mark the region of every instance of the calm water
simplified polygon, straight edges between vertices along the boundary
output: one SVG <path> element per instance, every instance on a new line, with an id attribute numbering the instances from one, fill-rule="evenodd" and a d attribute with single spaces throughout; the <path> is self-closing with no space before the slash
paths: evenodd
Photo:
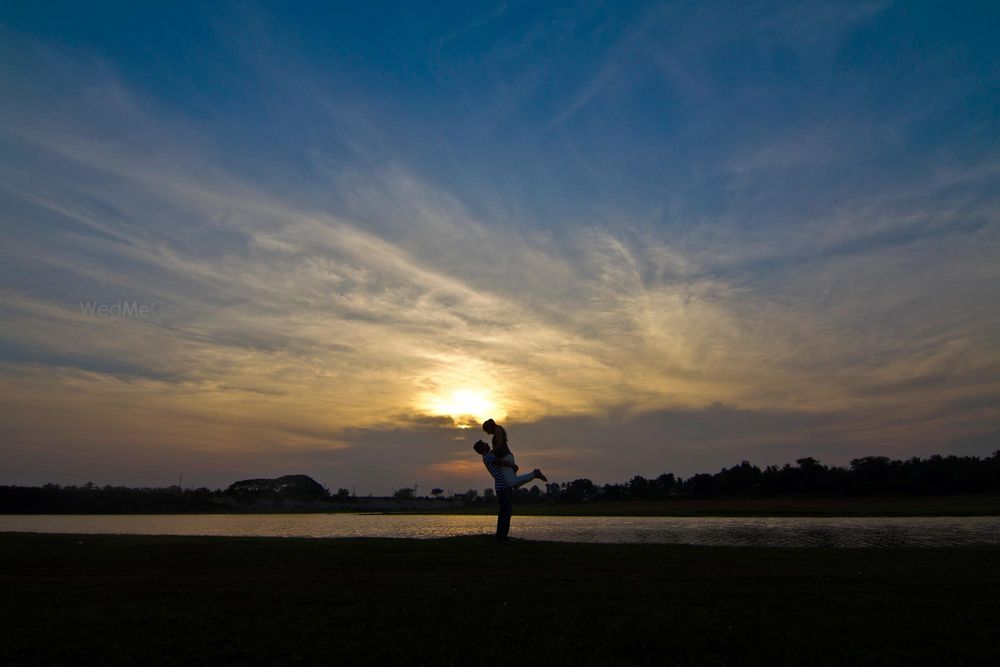
<path id="1" fill-rule="evenodd" d="M 654 543 L 749 546 L 838 547 L 911 546 L 946 546 L 980 544 L 1000 544 L 1000 517 L 866 518 L 805 518 L 551 517 L 515 516 L 511 536 L 527 539 L 581 542 Z M 0 531 L 240 536 L 436 538 L 493 532 L 495 517 L 483 516 L 335 514 L 263 514 L 249 515 L 217 514 L 213 515 L 0 515 Z"/>

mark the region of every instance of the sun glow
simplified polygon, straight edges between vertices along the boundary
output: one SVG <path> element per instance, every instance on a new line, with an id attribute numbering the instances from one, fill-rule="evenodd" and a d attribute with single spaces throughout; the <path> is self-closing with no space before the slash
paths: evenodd
<path id="1" fill-rule="evenodd" d="M 464 389 L 460 389 L 444 395 L 432 395 L 427 398 L 424 408 L 429 414 L 451 417 L 460 427 L 465 428 L 475 425 L 492 417 L 499 419 L 504 416 L 500 413 L 497 405 L 487 392 Z"/>

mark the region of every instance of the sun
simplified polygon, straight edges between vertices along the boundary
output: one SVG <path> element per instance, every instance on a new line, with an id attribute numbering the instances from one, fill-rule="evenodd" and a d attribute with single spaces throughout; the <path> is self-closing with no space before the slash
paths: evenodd
<path id="1" fill-rule="evenodd" d="M 450 417 L 462 428 L 467 428 L 474 424 L 480 423 L 491 417 L 500 418 L 497 405 L 487 391 L 468 389 L 458 389 L 442 395 L 432 395 L 427 397 L 424 408 L 430 414 Z"/>

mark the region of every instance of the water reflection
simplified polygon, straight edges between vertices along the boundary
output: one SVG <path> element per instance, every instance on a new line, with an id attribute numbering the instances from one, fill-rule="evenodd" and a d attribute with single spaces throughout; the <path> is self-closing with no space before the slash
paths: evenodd
<path id="1" fill-rule="evenodd" d="M 523 539 L 583 542 L 640 543 L 662 543 L 704 545 L 817 547 L 944 546 L 979 544 L 1000 544 L 1000 517 L 845 518 L 599 517 L 540 517 L 516 516 L 512 535 Z M 492 533 L 496 518 L 489 516 L 331 514 L 272 514 L 250 515 L 217 514 L 205 515 L 0 515 L 0 531 L 238 536 L 353 537 L 433 538 Z"/>

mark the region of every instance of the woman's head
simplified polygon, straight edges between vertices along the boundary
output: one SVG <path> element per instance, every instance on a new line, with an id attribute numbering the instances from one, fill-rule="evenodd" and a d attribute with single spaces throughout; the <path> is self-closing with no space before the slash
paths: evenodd
<path id="1" fill-rule="evenodd" d="M 492 435 L 495 431 L 496 426 L 495 422 L 492 418 L 487 420 L 483 423 L 482 428 L 485 432 Z"/>

